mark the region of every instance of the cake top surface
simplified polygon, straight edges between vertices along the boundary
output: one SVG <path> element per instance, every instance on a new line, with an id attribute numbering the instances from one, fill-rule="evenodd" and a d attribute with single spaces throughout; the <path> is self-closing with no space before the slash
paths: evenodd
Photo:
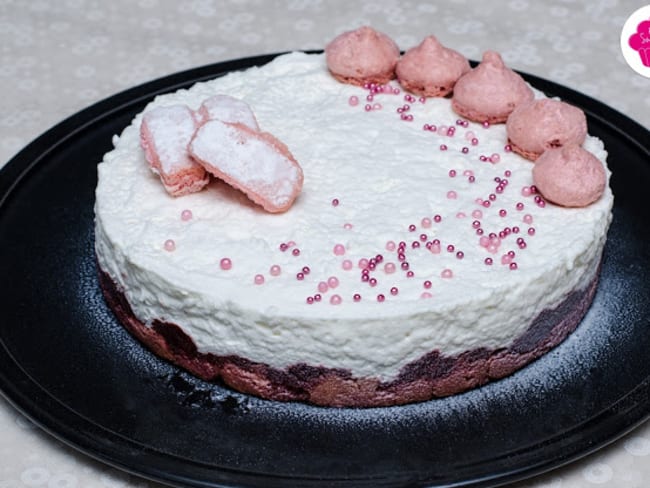
<path id="1" fill-rule="evenodd" d="M 175 93 L 159 96 L 147 108 L 183 103 L 196 111 L 206 98 L 224 93 L 249 103 L 262 130 L 268 130 L 285 143 L 305 172 L 302 192 L 288 212 L 270 215 L 224 182 L 214 180 L 201 192 L 177 198 L 169 197 L 145 162 L 137 136 L 142 114 L 115 139 L 116 149 L 106 155 L 100 173 L 96 206 L 114 245 L 126 250 L 136 267 L 156 270 L 180 290 L 210 292 L 227 307 L 246 304 L 280 317 L 341 317 L 365 319 L 369 314 L 387 316 L 461 306 L 468 296 L 484 297 L 535 279 L 605 233 L 613 200 L 609 187 L 598 201 L 582 209 L 562 208 L 546 202 L 533 192 L 532 163 L 508 151 L 505 124 L 486 126 L 459 119 L 445 98 L 418 99 L 404 92 L 395 93 L 398 84 L 374 93 L 362 87 L 340 84 L 329 75 L 324 56 L 291 52 L 260 68 L 234 73 Z M 604 162 L 606 154 L 600 140 L 589 136 L 583 146 Z M 374 268 L 364 275 L 363 269 L 374 258 Z"/>

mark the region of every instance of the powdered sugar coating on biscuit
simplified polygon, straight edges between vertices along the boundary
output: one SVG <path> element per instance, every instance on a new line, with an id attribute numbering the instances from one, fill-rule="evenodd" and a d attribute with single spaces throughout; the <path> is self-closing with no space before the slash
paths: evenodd
<path id="1" fill-rule="evenodd" d="M 234 97 L 223 94 L 217 94 L 203 101 L 197 112 L 198 117 L 201 123 L 216 119 L 224 122 L 237 123 L 243 124 L 254 130 L 260 129 L 253 111 L 250 106 L 243 101 Z"/>
<path id="2" fill-rule="evenodd" d="M 302 170 L 285 145 L 268 133 L 257 132 L 242 124 L 223 122 L 219 120 L 211 120 L 202 125 L 197 131 L 189 145 L 189 153 L 209 172 L 225 181 L 232 186 L 244 192 L 250 198 L 269 212 L 283 212 L 287 210 L 301 191 L 303 179 Z"/>
<path id="3" fill-rule="evenodd" d="M 190 157 L 187 150 L 187 146 L 193 136 L 197 126 L 197 122 L 192 111 L 185 105 L 158 106 L 144 114 L 140 130 L 140 141 L 147 160 L 152 170 L 159 175 L 162 182 L 168 193 L 174 196 L 180 196 L 199 191 L 209 183 L 209 177 L 205 170 Z"/>

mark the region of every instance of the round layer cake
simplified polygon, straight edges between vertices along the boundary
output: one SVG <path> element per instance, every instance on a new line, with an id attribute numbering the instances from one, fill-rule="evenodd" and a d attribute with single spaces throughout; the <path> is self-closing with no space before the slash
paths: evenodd
<path id="1" fill-rule="evenodd" d="M 290 53 L 269 63 L 158 97 L 145 109 L 182 103 L 194 110 L 214 94 L 226 94 L 250 104 L 261 129 L 271 133 L 286 145 L 305 172 L 302 192 L 286 213 L 269 213 L 225 182 L 215 178 L 200 192 L 178 197 L 170 196 L 147 164 L 140 142 L 141 113 L 114 141 L 114 148 L 99 165 L 96 198 L 96 253 L 106 300 L 129 331 L 157 354 L 204 379 L 223 382 L 237 390 L 270 399 L 334 406 L 375 406 L 400 404 L 458 393 L 512 373 L 558 344 L 578 325 L 593 299 L 614 198 L 608 186 L 598 201 L 584 208 L 564 208 L 545 201 L 533 187 L 532 163 L 509 150 L 505 125 L 478 124 L 457 118 L 448 98 L 418 98 L 400 90 L 396 82 L 375 90 L 339 83 L 328 71 L 323 54 Z M 600 140 L 588 136 L 583 146 L 605 165 L 606 153 Z"/>

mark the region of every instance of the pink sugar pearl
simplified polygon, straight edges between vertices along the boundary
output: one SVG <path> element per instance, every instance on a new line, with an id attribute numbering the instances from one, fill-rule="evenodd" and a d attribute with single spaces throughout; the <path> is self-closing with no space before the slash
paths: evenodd
<path id="1" fill-rule="evenodd" d="M 341 256 L 345 254 L 345 247 L 344 245 L 339 243 L 340 244 L 336 244 L 333 249 L 333 253 L 338 256 Z"/>
<path id="2" fill-rule="evenodd" d="M 188 221 L 192 219 L 193 217 L 192 211 L 188 209 L 186 209 L 181 212 L 181 219 L 184 221 Z"/>
<path id="3" fill-rule="evenodd" d="M 396 270 L 396 266 L 394 263 L 390 262 L 389 262 L 384 265 L 384 269 L 385 273 L 390 274 L 394 273 Z"/>
<path id="4" fill-rule="evenodd" d="M 254 278 L 254 282 L 256 285 L 260 285 L 264 283 L 265 281 L 265 279 L 263 275 L 261 274 L 256 274 Z"/>
<path id="5" fill-rule="evenodd" d="M 220 266 L 222 270 L 230 270 L 232 267 L 232 260 L 229 258 L 225 257 L 220 260 Z"/>
<path id="6" fill-rule="evenodd" d="M 164 242 L 164 249 L 169 252 L 170 252 L 174 251 L 176 247 L 175 242 L 174 240 L 170 239 L 169 239 Z"/>
<path id="7" fill-rule="evenodd" d="M 269 273 L 273 276 L 279 276 L 281 273 L 281 267 L 278 265 L 272 265 L 270 268 Z"/>
<path id="8" fill-rule="evenodd" d="M 333 276 L 332 276 L 328 278 L 327 283 L 330 288 L 335 288 L 339 285 L 339 281 L 337 277 Z"/>
<path id="9" fill-rule="evenodd" d="M 447 268 L 448 269 L 444 269 L 441 273 L 441 277 L 447 279 L 452 278 L 453 276 L 453 272 L 452 270 Z"/>
<path id="10" fill-rule="evenodd" d="M 342 262 L 342 268 L 347 271 L 347 270 L 351 270 L 353 267 L 353 263 L 351 260 L 347 259 Z"/>
<path id="11" fill-rule="evenodd" d="M 329 287 L 328 283 L 324 281 L 322 281 L 318 283 L 317 288 L 319 292 L 324 293 L 328 291 Z"/>
<path id="12" fill-rule="evenodd" d="M 334 305 L 338 305 L 342 303 L 342 299 L 340 295 L 336 294 L 335 294 L 331 296 L 330 300 L 330 304 Z"/>

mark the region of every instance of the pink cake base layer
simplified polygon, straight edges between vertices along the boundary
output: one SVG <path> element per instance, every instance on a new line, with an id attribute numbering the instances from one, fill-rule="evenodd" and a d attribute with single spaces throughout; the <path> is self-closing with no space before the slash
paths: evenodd
<path id="1" fill-rule="evenodd" d="M 391 381 L 381 381 L 376 378 L 354 377 L 350 371 L 301 363 L 280 369 L 236 355 L 220 355 L 199 352 L 193 341 L 179 325 L 155 320 L 150 327 L 142 323 L 134 314 L 125 296 L 106 273 L 100 271 L 100 283 L 107 303 L 127 330 L 154 353 L 206 381 L 221 382 L 238 391 L 271 400 L 305 402 L 323 406 L 346 407 L 371 407 L 397 405 L 428 400 L 460 393 L 510 375 L 544 354 L 564 340 L 578 325 L 591 304 L 597 286 L 598 276 L 583 290 L 572 292 L 556 309 L 543 311 L 525 332 L 508 347 L 496 349 L 476 348 L 451 357 L 432 351 L 404 366 L 397 377 Z"/>

